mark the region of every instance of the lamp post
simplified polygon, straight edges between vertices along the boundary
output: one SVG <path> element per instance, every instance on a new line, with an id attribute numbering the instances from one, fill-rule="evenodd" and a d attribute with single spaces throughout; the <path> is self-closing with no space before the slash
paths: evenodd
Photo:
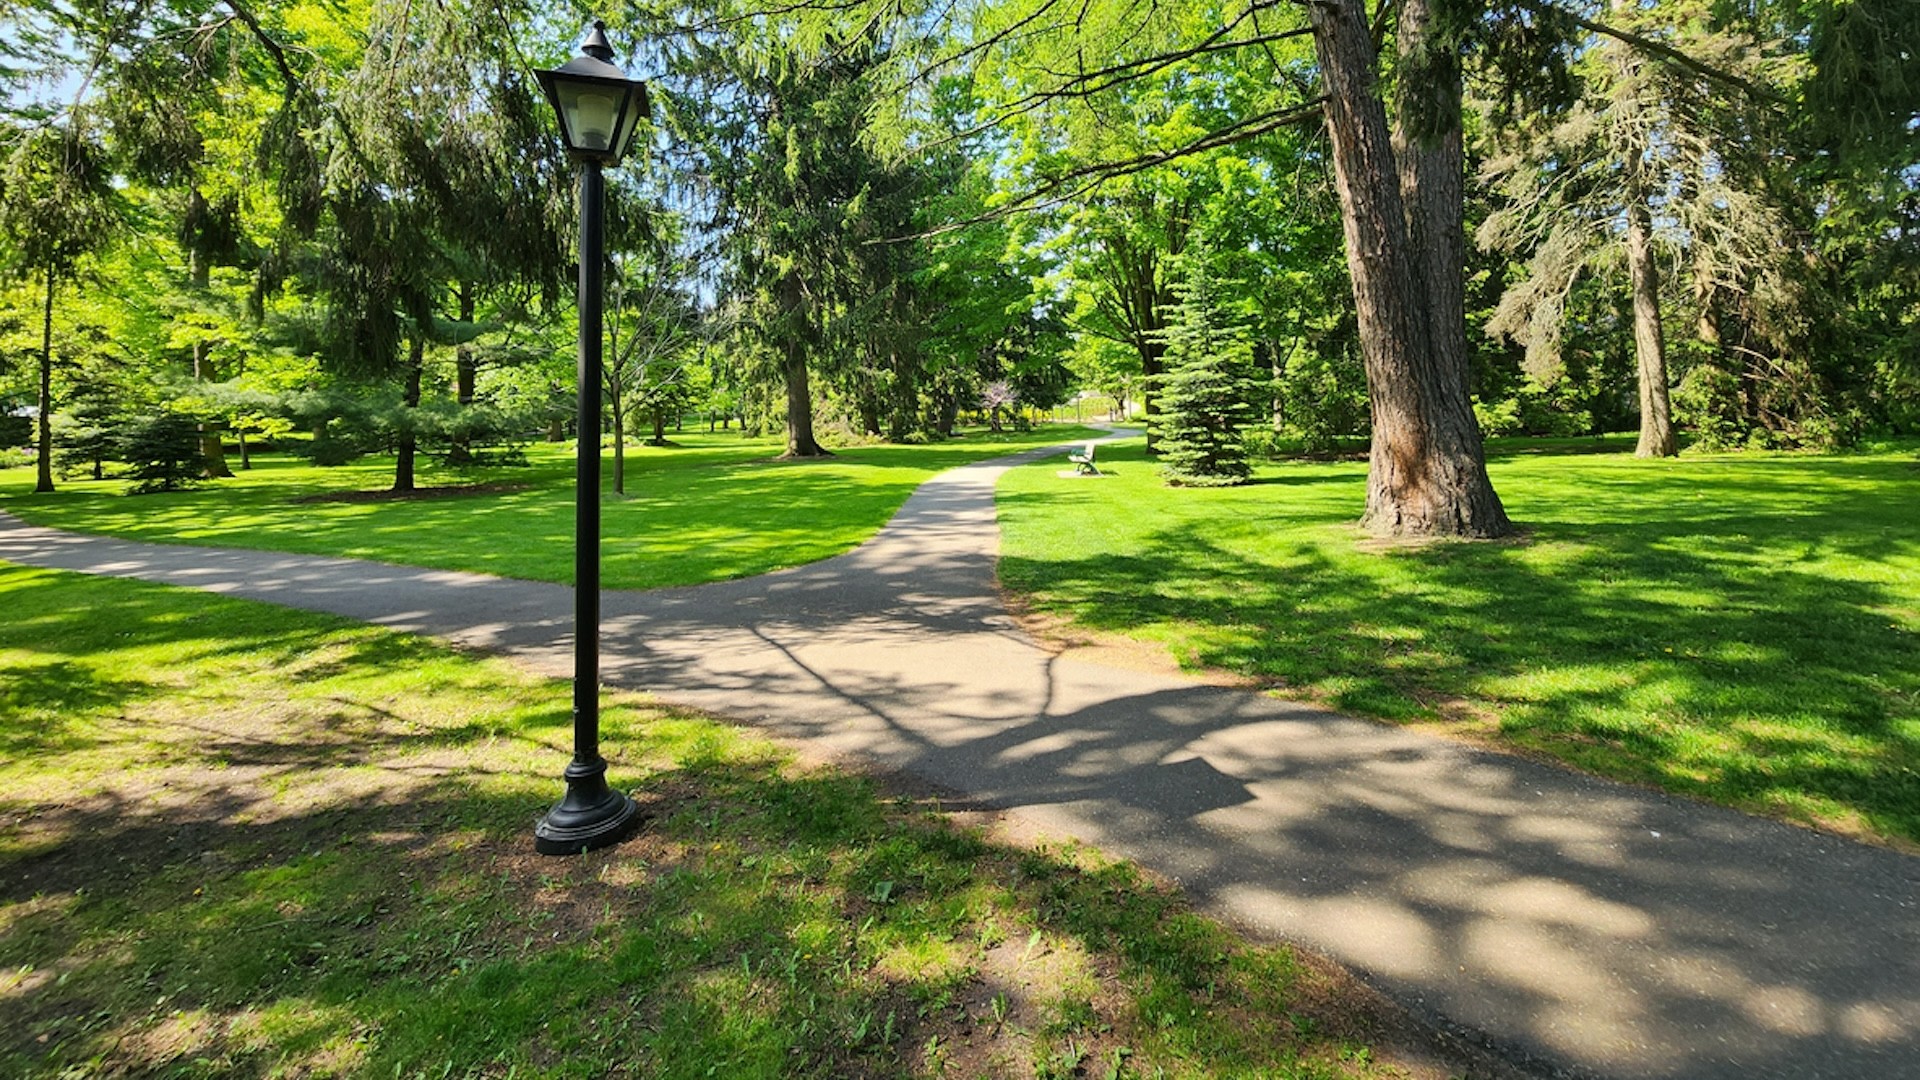
<path id="1" fill-rule="evenodd" d="M 600 444 L 604 238 L 604 167 L 619 164 L 642 117 L 650 115 L 646 86 L 615 67 L 603 24 L 596 21 L 581 47 L 581 54 L 556 70 L 538 70 L 534 73 L 557 113 L 563 141 L 579 167 L 578 430 L 576 511 L 575 656 L 573 691 L 574 755 L 565 772 L 566 794 L 535 827 L 535 849 L 541 854 L 572 854 L 620 842 L 637 823 L 637 808 L 629 796 L 609 788 L 605 761 L 599 754 L 599 642 Z"/>

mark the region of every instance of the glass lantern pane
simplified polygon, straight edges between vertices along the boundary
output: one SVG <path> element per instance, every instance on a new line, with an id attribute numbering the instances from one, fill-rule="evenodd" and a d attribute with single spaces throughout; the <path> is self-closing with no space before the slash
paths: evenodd
<path id="1" fill-rule="evenodd" d="M 612 148 L 615 124 L 619 116 L 622 95 L 616 89 L 598 85 L 561 81 L 557 87 L 562 113 L 568 125 L 571 145 L 580 150 L 590 152 L 605 152 Z"/>
<path id="2" fill-rule="evenodd" d="M 623 118 L 623 124 L 615 151 L 615 158 L 624 158 L 635 133 L 639 126 L 639 112 L 638 95 L 633 95 L 634 100 L 630 102 Z"/>

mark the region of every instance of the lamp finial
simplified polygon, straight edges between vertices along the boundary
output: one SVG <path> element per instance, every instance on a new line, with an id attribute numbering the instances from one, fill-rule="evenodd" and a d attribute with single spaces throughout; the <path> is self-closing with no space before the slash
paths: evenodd
<path id="1" fill-rule="evenodd" d="M 590 31 L 581 46 L 581 53 L 604 62 L 612 63 L 615 54 L 605 34 L 605 23 L 600 20 L 595 20 Z"/>

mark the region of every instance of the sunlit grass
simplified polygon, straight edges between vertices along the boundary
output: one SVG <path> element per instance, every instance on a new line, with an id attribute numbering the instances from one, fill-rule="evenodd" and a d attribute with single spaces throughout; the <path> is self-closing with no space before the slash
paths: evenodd
<path id="1" fill-rule="evenodd" d="M 1097 482 L 1060 479 L 1045 465 L 1011 471 L 1000 487 L 1003 580 L 1086 625 L 1163 642 L 1182 661 L 1252 674 L 1341 708 L 1396 720 L 1439 721 L 1603 773 L 1806 822 L 1920 842 L 1920 472 L 1910 451 L 1840 456 L 1740 455 L 1640 462 L 1608 443 L 1546 449 L 1522 442 L 1497 451 L 1489 468 L 1511 515 L 1526 531 L 1517 542 L 1390 547 L 1366 542 L 1352 526 L 1364 500 L 1364 462 L 1262 465 L 1252 486 L 1220 490 L 1165 488 L 1136 443 L 1101 454 L 1114 476 Z"/>
<path id="2" fill-rule="evenodd" d="M 36 524 L 159 542 L 229 546 L 348 557 L 566 583 L 573 577 L 574 478 L 571 443 L 529 446 L 527 467 L 423 471 L 419 486 L 490 484 L 521 488 L 448 498 L 387 502 L 298 502 L 318 494 L 384 490 L 392 485 L 391 457 L 324 469 L 281 455 L 255 455 L 252 469 L 187 492 L 130 496 L 123 481 L 64 480 L 52 495 L 34 495 L 32 469 L 0 471 L 0 507 Z M 782 443 L 727 434 L 676 434 L 674 448 L 628 446 L 625 495 L 611 492 L 611 448 L 603 464 L 602 577 L 608 588 L 647 588 L 737 578 L 816 561 L 856 547 L 881 527 L 924 479 L 940 471 L 983 458 L 1092 435 L 1087 429 L 1068 427 L 1005 435 L 976 434 L 936 445 L 851 447 L 822 460 L 777 462 Z"/>
<path id="3" fill-rule="evenodd" d="M 1286 949 L 1253 947 L 1189 911 L 1176 893 L 1090 851 L 1020 848 L 948 819 L 933 801 L 887 794 L 870 779 L 793 763 L 783 751 L 736 729 L 609 692 L 603 730 L 615 782 L 636 792 L 646 824 L 627 844 L 585 857 L 550 859 L 531 854 L 531 822 L 557 796 L 570 745 L 569 685 L 371 627 L 183 589 L 0 565 L 0 988 L 0 1076 L 864 1077 L 1102 1075 L 1121 1063 L 1134 1075 L 1326 1078 L 1409 1075 L 1342 1064 L 1373 1041 L 1367 994 Z"/>

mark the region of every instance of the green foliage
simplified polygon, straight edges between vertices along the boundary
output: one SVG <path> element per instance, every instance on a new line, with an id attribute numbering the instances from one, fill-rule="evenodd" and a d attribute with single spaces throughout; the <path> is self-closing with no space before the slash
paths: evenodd
<path id="1" fill-rule="evenodd" d="M 201 490 L 184 492 L 160 502 L 122 499 L 120 484 L 79 482 L 58 496 L 28 496 L 31 476 L 0 476 L 0 494 L 7 511 L 38 524 L 145 539 L 370 558 L 390 562 L 564 583 L 572 581 L 575 456 L 570 443 L 544 443 L 523 447 L 527 466 L 459 468 L 429 461 L 421 482 L 434 486 L 486 484 L 490 489 L 459 498 L 413 500 L 369 497 L 391 477 L 392 458 L 376 456 L 325 469 L 283 456 L 257 455 L 254 468 Z M 603 505 L 603 580 L 608 588 L 651 588 L 745 577 L 835 556 L 874 535 L 922 482 L 939 471 L 1001 454 L 1100 435 L 1090 428 L 1058 427 L 988 438 L 977 431 L 929 446 L 845 447 L 829 462 L 773 462 L 781 447 L 768 439 L 692 432 L 674 436 L 675 448 L 630 448 L 627 497 Z"/>
<path id="2" fill-rule="evenodd" d="M 1598 433 L 1590 412 L 1582 406 L 1580 388 L 1575 380 L 1561 377 L 1544 386 L 1530 379 L 1523 381 L 1510 396 L 1491 402 L 1475 399 L 1474 412 L 1482 433 L 1487 436 L 1504 436 L 1517 435 L 1563 437 Z"/>
<path id="3" fill-rule="evenodd" d="M 1066 485 L 1045 465 L 1011 471 L 1001 483 L 1002 579 L 1047 610 L 1163 645 L 1184 662 L 1229 670 L 1337 708 L 1394 719 L 1436 721 L 1596 772 L 1794 820 L 1920 842 L 1920 587 L 1920 549 L 1910 524 L 1920 485 L 1910 447 L 1860 455 L 1756 454 L 1647 463 L 1630 457 L 1631 441 L 1493 441 L 1488 466 L 1515 516 L 1530 526 L 1526 544 L 1442 544 L 1383 552 L 1358 550 L 1345 523 L 1366 479 L 1363 462 L 1288 462 L 1259 469 L 1259 485 L 1177 494 L 1156 484 L 1138 443 L 1101 449 L 1115 476 L 1099 485 Z"/>
<path id="4" fill-rule="evenodd" d="M 1252 350 L 1249 334 L 1224 311 L 1210 259 L 1211 249 L 1203 245 L 1188 255 L 1186 278 L 1175 288 L 1177 300 L 1168 314 L 1168 324 L 1162 336 L 1169 371 L 1160 383 L 1160 409 L 1152 422 L 1160 441 L 1161 467 L 1168 483 L 1178 486 L 1229 486 L 1245 482 L 1251 471 L 1239 428 L 1255 419 L 1257 386 L 1250 374 Z"/>
<path id="5" fill-rule="evenodd" d="M 617 782 L 644 801 L 647 829 L 625 845 L 573 860 L 528 858 L 530 816 L 557 796 L 569 685 L 420 640 L 317 615 L 132 581 L 0 566 L 0 813 L 36 824 L 0 842 L 0 875 L 34 884 L 0 897 L 0 969 L 31 982 L 0 1038 L 0 1074 L 27 1079 L 101 1073 L 604 1076 L 902 1076 L 939 1059 L 939 1047 L 969 1041 L 1010 1062 L 1095 1055 L 1140 1075 L 1252 1076 L 1268 1072 L 1385 1079 L 1400 1069 L 1348 1066 L 1355 995 L 1323 986 L 1291 948 L 1254 945 L 1192 911 L 1180 893 L 1090 851 L 1008 846 L 846 772 L 794 764 L 784 750 L 734 728 L 608 691 L 601 729 Z M 111 830 L 55 799 L 125 806 Z M 239 800 L 260 810 L 243 818 L 206 813 Z"/>
<path id="6" fill-rule="evenodd" d="M 83 256 L 97 250 L 113 236 L 121 207 L 113 186 L 111 161 L 95 134 L 75 122 L 62 126 L 0 127 L 0 244 L 9 276 L 40 276 L 49 282 L 70 280 Z"/>
<path id="7" fill-rule="evenodd" d="M 114 456 L 128 464 L 127 477 L 134 482 L 130 492 L 137 494 L 175 491 L 194 486 L 203 478 L 205 464 L 200 445 L 198 424 L 195 417 L 172 411 L 129 418 L 122 422 L 113 435 Z"/>
<path id="8" fill-rule="evenodd" d="M 296 429 L 315 433 L 311 440 L 293 444 L 293 449 L 318 465 L 338 466 L 370 454 L 391 452 L 407 441 L 422 455 L 444 461 L 458 457 L 467 465 L 511 463 L 520 459 L 520 449 L 542 426 L 543 412 L 535 402 L 503 407 L 486 400 L 463 406 L 441 394 L 408 406 L 398 388 L 385 384 L 342 384 L 328 389 L 303 391 L 280 397 L 267 406 L 287 418 Z"/>
<path id="9" fill-rule="evenodd" d="M 33 423 L 31 417 L 8 412 L 0 412 L 0 448 L 9 449 L 26 445 L 33 439 Z"/>
<path id="10" fill-rule="evenodd" d="M 1289 350 L 1274 381 L 1279 434 L 1299 442 L 1306 451 L 1315 453 L 1333 450 L 1343 440 L 1366 437 L 1371 430 L 1365 372 L 1351 318 L 1329 335 L 1315 335 Z"/>
<path id="11" fill-rule="evenodd" d="M 673 412 L 690 406 L 762 430 L 782 424 L 799 362 L 822 420 L 856 437 L 913 440 L 943 435 L 986 386 L 1004 380 L 1038 408 L 1090 387 L 1138 403 L 1151 396 L 1182 258 L 1194 236 L 1212 236 L 1223 307 L 1248 330 L 1257 364 L 1272 371 L 1276 439 L 1325 448 L 1369 430 L 1363 369 L 1325 138 L 1310 104 L 1323 87 L 1302 12 L 1264 4 L 1084 4 L 1066 33 L 1042 0 L 921 9 L 862 0 L 805 6 L 773 25 L 725 2 L 699 35 L 650 8 L 621 11 L 613 33 L 624 59 L 653 75 L 660 122 L 647 149 L 609 176 L 615 259 L 673 262 L 716 347 L 656 381 Z M 20 105 L 0 136 L 10 176 L 0 230 L 12 272 L 63 256 L 87 287 L 58 290 L 49 360 L 56 401 L 96 385 L 149 407 L 165 397 L 232 430 L 275 417 L 211 386 L 275 393 L 351 378 L 405 377 L 412 342 L 425 352 L 427 402 L 456 362 L 495 406 L 566 427 L 572 269 L 573 177 L 526 69 L 564 59 L 576 28 L 523 4 L 274 1 L 235 11 L 161 5 L 130 22 L 104 7 L 26 2 L 6 62 L 51 86 L 85 84 L 80 107 Z M 1667 242 L 1668 316 L 1681 421 L 1713 445 L 1817 445 L 1920 425 L 1920 284 L 1916 284 L 1913 79 L 1900 64 L 1914 31 L 1893 0 L 1736 5 L 1676 2 L 1590 12 L 1673 45 L 1693 60 L 1648 52 L 1630 80 L 1604 70 L 1607 47 L 1558 9 L 1436 4 L 1430 49 L 1400 58 L 1382 86 L 1467 65 L 1470 82 L 1468 205 L 1508 240 L 1469 268 L 1477 328 L 1510 284 L 1527 294 L 1493 323 L 1537 346 L 1532 365 L 1499 344 L 1480 349 L 1472 390 L 1501 431 L 1611 430 L 1633 418 L 1616 260 L 1611 260 L 1620 130 L 1650 126 Z M 0 396 L 30 400 L 32 378 L 13 362 L 46 296 L 37 288 L 0 299 Z M 1722 324 L 1719 350 L 1690 349 L 1677 339 L 1709 312 Z M 79 244 L 110 236 L 125 221 L 140 241 L 77 263 Z M 648 432 L 651 405 L 637 401 L 628 428 Z M 1407 115 L 1408 131 L 1425 131 L 1438 117 Z"/>
<path id="12" fill-rule="evenodd" d="M 57 418 L 53 431 L 56 467 L 69 474 L 84 470 L 97 480 L 103 478 L 105 462 L 121 459 L 121 435 L 128 418 L 109 404 L 96 398 L 81 403 L 67 413 Z"/>

